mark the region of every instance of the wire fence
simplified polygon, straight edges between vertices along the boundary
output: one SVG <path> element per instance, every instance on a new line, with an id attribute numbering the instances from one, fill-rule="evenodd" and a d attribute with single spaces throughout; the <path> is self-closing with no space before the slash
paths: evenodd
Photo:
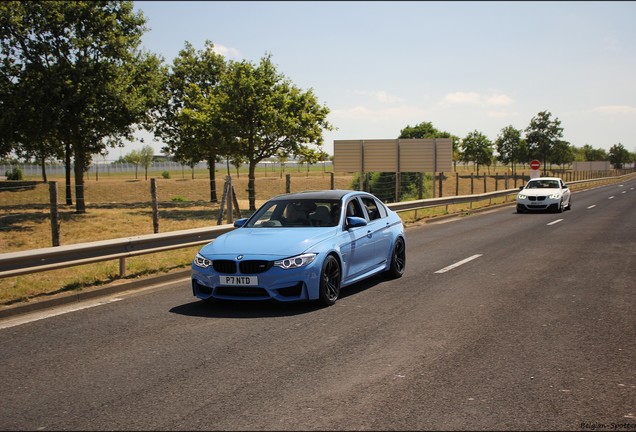
<path id="1" fill-rule="evenodd" d="M 87 177 L 83 189 L 85 213 L 76 213 L 76 185 L 72 184 L 67 188 L 63 177 L 53 178 L 48 183 L 36 180 L 14 181 L 0 181 L 0 249 L 7 252 L 53 246 L 196 228 L 219 224 L 224 215 L 222 206 L 227 172 L 216 172 L 215 184 L 216 199 L 212 201 L 211 182 L 208 170 L 195 172 L 194 178 L 186 176 L 182 178 L 155 176 L 135 179 L 132 175 Z M 293 169 L 286 172 L 279 168 L 275 170 L 259 170 L 255 182 L 255 208 L 276 195 L 307 190 L 338 189 L 365 190 L 375 194 L 386 203 L 477 194 L 517 188 L 525 183 L 530 175 L 529 171 L 512 174 L 504 168 L 499 171 L 477 173 L 466 170 L 448 173 L 337 173 L 320 170 Z M 230 177 L 237 203 L 231 205 L 234 219 L 251 215 L 250 208 L 247 173 L 239 172 Z M 549 172 L 544 174 L 561 176 L 565 182 L 623 175 L 635 171 L 631 170 L 614 170 L 602 172 Z"/>
<path id="2" fill-rule="evenodd" d="M 88 178 L 98 179 L 100 176 L 107 177 L 125 173 L 133 174 L 137 177 L 145 177 L 145 173 L 169 173 L 172 178 L 192 178 L 195 173 L 208 170 L 208 163 L 200 162 L 192 166 L 186 165 L 171 161 L 153 161 L 147 168 L 142 165 L 123 162 L 93 162 L 87 169 L 86 174 Z M 41 165 L 30 163 L 0 164 L 0 176 L 4 176 L 7 172 L 17 168 L 21 170 L 25 177 L 42 177 L 43 170 L 47 176 L 57 177 L 65 174 L 65 165 L 57 162 L 46 162 L 44 169 Z M 282 163 L 269 161 L 263 161 L 257 164 L 257 169 L 266 174 L 274 175 L 282 170 L 303 170 L 308 168 L 306 164 L 292 161 Z M 314 169 L 320 167 L 325 170 L 331 170 L 332 164 L 329 160 L 310 165 Z M 218 162 L 215 166 L 215 171 L 227 171 L 227 163 Z M 230 165 L 230 172 L 236 173 L 236 167 Z M 245 166 L 240 166 L 241 170 L 245 171 Z"/>
<path id="3" fill-rule="evenodd" d="M 505 170 L 479 174 L 467 171 L 446 173 L 335 173 L 330 171 L 296 169 L 287 171 L 258 170 L 254 185 L 256 202 L 263 202 L 275 195 L 306 190 L 337 189 L 365 190 L 376 195 L 386 202 L 396 202 L 410 200 L 475 194 L 520 187 L 530 178 L 530 171 L 522 171 L 512 174 Z M 220 200 L 227 177 L 227 172 L 215 172 L 214 183 L 209 179 L 209 173 L 207 169 L 196 171 L 196 175 L 162 177 L 156 170 L 148 174 L 148 181 L 143 174 L 137 178 L 107 175 L 93 177 L 87 174 L 82 188 L 86 207 L 125 204 L 144 205 L 152 201 L 149 179 L 156 179 L 157 199 L 160 203 L 184 204 L 189 203 L 213 203 Z M 47 207 L 51 204 L 48 183 L 38 180 L 19 181 L 0 181 L 0 211 L 9 211 L 16 208 L 36 208 Z M 588 171 L 548 171 L 543 174 L 562 177 L 565 182 L 622 175 L 634 171 L 632 167 L 628 170 Z M 230 176 L 238 200 L 242 208 L 247 208 L 249 203 L 248 176 L 244 171 Z M 58 182 L 58 205 L 74 204 L 78 186 L 74 184 L 66 185 L 63 177 L 50 176 L 50 181 Z"/>

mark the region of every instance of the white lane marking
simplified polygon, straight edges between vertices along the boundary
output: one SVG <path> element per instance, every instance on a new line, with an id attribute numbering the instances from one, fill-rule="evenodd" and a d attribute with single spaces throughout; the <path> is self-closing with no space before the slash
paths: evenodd
<path id="1" fill-rule="evenodd" d="M 587 209 L 591 209 L 597 206 L 595 205 L 591 205 L 587 207 Z"/>
<path id="2" fill-rule="evenodd" d="M 448 271 L 464 264 L 477 258 L 482 256 L 482 254 L 477 254 L 472 256 L 453 264 L 437 271 L 434 273 L 444 273 Z"/>
<path id="3" fill-rule="evenodd" d="M 614 198 L 615 198 L 615 196 L 611 196 L 607 199 L 611 199 L 610 200 Z"/>
<path id="4" fill-rule="evenodd" d="M 554 221 L 547 224 L 549 226 L 556 224 L 564 220 L 562 219 L 558 219 Z"/>
<path id="5" fill-rule="evenodd" d="M 0 329 L 8 328 L 40 320 L 81 310 L 104 305 L 122 300 L 123 299 L 118 297 L 116 298 L 112 298 L 105 300 L 80 302 L 82 303 L 64 306 L 53 310 L 44 311 L 26 315 L 23 315 L 8 319 L 4 322 L 0 322 Z"/>
<path id="6" fill-rule="evenodd" d="M 628 191 L 623 191 L 620 193 L 624 194 Z"/>
<path id="7" fill-rule="evenodd" d="M 20 315 L 0 321 L 0 329 L 12 327 L 52 317 L 77 311 L 84 309 L 100 306 L 123 300 L 125 296 L 136 295 L 152 290 L 164 287 L 172 284 L 190 280 L 190 275 L 183 278 L 151 285 L 144 288 L 134 288 L 118 293 L 119 297 L 109 297 L 105 299 L 81 300 L 75 303 L 54 308 Z"/>

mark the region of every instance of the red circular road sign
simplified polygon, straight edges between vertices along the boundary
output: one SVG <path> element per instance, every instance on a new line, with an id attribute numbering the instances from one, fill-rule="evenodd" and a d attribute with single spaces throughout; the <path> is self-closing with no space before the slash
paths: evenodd
<path id="1" fill-rule="evenodd" d="M 530 168 L 533 170 L 538 170 L 540 167 L 540 161 L 535 159 L 530 162 Z"/>

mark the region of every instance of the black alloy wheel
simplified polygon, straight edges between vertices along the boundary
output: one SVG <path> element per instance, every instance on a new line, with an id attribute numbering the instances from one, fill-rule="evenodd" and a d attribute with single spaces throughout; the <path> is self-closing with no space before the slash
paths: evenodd
<path id="1" fill-rule="evenodd" d="M 320 279 L 319 302 L 324 306 L 330 306 L 336 303 L 339 296 L 340 290 L 341 276 L 340 265 L 337 259 L 332 255 L 328 255 L 325 260 L 322 267 Z"/>
<path id="2" fill-rule="evenodd" d="M 406 249 L 404 240 L 401 238 L 397 238 L 392 254 L 391 259 L 391 265 L 389 269 L 386 273 L 390 278 L 398 278 L 402 277 L 405 271 L 406 263 Z"/>

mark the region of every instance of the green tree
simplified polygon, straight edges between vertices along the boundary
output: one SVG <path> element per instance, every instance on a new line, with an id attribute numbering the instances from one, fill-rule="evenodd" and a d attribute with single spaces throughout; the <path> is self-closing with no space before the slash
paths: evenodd
<path id="1" fill-rule="evenodd" d="M 210 202 L 218 202 L 215 177 L 215 165 L 221 156 L 230 156 L 220 125 L 222 114 L 218 109 L 219 87 L 221 78 L 226 66 L 223 56 L 214 52 L 214 44 L 206 40 L 204 48 L 197 52 L 188 41 L 175 59 L 164 83 L 164 100 L 161 107 L 155 113 L 155 134 L 160 137 L 167 146 L 163 149 L 173 154 L 176 160 L 185 164 L 192 165 L 204 160 L 208 162 L 210 183 Z"/>
<path id="2" fill-rule="evenodd" d="M 612 146 L 609 150 L 608 159 L 611 164 L 617 169 L 622 169 L 625 164 L 633 161 L 633 157 L 625 147 L 620 143 L 619 143 Z"/>
<path id="3" fill-rule="evenodd" d="M 399 138 L 402 139 L 413 139 L 436 138 L 446 138 L 450 137 L 450 134 L 446 132 L 441 132 L 433 126 L 432 122 L 422 122 L 412 127 L 408 125 L 401 130 Z"/>
<path id="4" fill-rule="evenodd" d="M 585 144 L 582 148 L 582 152 L 584 157 L 583 161 L 603 161 L 608 160 L 607 150 L 600 148 L 593 148 L 590 144 Z"/>
<path id="5" fill-rule="evenodd" d="M 446 131 L 441 131 L 434 127 L 431 122 L 422 122 L 412 127 L 408 125 L 400 131 L 399 139 L 420 139 L 443 138 L 452 138 L 453 154 L 454 161 L 456 154 L 458 157 L 460 153 L 456 153 L 460 139 L 456 136 Z"/>
<path id="6" fill-rule="evenodd" d="M 139 153 L 140 155 L 140 164 L 144 167 L 145 173 L 145 180 L 148 180 L 148 170 L 153 160 L 154 154 L 154 150 L 151 146 L 147 145 L 142 147 Z"/>
<path id="7" fill-rule="evenodd" d="M 542 111 L 532 118 L 530 123 L 526 130 L 526 137 L 530 157 L 539 159 L 543 162 L 545 172 L 553 149 L 563 135 L 563 130 L 559 118 L 551 119 L 552 114 L 547 111 Z"/>
<path id="8" fill-rule="evenodd" d="M 323 171 L 324 173 L 326 170 L 326 166 L 325 162 L 329 160 L 330 160 L 330 156 L 328 153 L 321 149 L 319 149 L 317 150 L 318 154 L 318 161 L 322 163 Z"/>
<path id="9" fill-rule="evenodd" d="M 285 151 L 281 150 L 282 151 L 277 152 L 275 156 L 276 161 L 280 164 L 280 179 L 283 176 L 285 163 L 289 160 L 289 156 L 288 155 Z"/>
<path id="10" fill-rule="evenodd" d="M 283 151 L 289 154 L 296 154 L 302 145 L 311 144 L 321 146 L 323 142 L 322 131 L 333 129 L 326 119 L 329 112 L 328 108 L 319 104 L 313 90 L 302 91 L 277 71 L 271 60 L 271 55 L 265 55 L 257 66 L 247 61 L 229 63 L 227 73 L 223 75 L 218 113 L 222 113 L 224 134 L 227 141 L 233 145 L 232 150 L 246 157 L 248 165 L 248 194 L 250 211 L 255 211 L 255 168 L 259 162 Z"/>
<path id="11" fill-rule="evenodd" d="M 50 158 L 61 158 L 63 148 L 52 132 L 58 119 L 50 114 L 55 108 L 57 101 L 55 90 L 49 85 L 52 68 L 46 68 L 39 64 L 24 62 L 19 55 L 21 49 L 10 45 L 18 39 L 14 37 L 23 15 L 20 6 L 17 2 L 2 2 L 0 6 L 0 64 L 1 71 L 0 86 L 0 154 L 8 154 L 12 152 L 17 157 L 26 161 L 34 160 L 42 166 L 42 180 L 46 181 L 45 161 Z"/>
<path id="12" fill-rule="evenodd" d="M 462 162 L 471 162 L 475 164 L 477 169 L 477 174 L 479 174 L 479 169 L 480 165 L 487 165 L 489 166 L 492 160 L 494 151 L 492 142 L 483 134 L 475 130 L 475 131 L 468 133 L 466 137 L 461 141 L 462 155 Z"/>
<path id="13" fill-rule="evenodd" d="M 135 179 L 139 178 L 138 177 L 138 168 L 142 161 L 142 155 L 140 151 L 138 150 L 132 150 L 132 151 L 123 157 L 124 161 L 128 163 L 133 164 L 135 167 Z"/>
<path id="14" fill-rule="evenodd" d="M 575 153 L 573 147 L 566 141 L 560 140 L 555 143 L 551 152 L 550 159 L 550 163 L 553 163 L 559 165 L 571 164 L 575 158 Z"/>
<path id="15" fill-rule="evenodd" d="M 310 167 L 313 164 L 317 163 L 320 159 L 321 153 L 318 149 L 306 146 L 304 146 L 299 149 L 298 154 L 298 159 L 301 165 L 301 166 L 306 163 L 307 165 L 307 176 L 309 175 Z"/>
<path id="16" fill-rule="evenodd" d="M 26 131 L 34 123 L 41 125 L 36 136 L 47 138 L 41 140 L 42 146 L 64 146 L 66 167 L 70 166 L 71 154 L 74 162 L 76 213 L 85 213 L 84 190 L 84 174 L 91 162 L 91 155 L 99 153 L 108 145 L 130 139 L 136 127 L 147 122 L 149 109 L 156 104 L 160 79 L 161 60 L 156 56 L 138 50 L 146 21 L 142 13 L 134 13 L 132 1 L 71 2 L 61 1 L 39 2 L 12 2 L 3 3 L 0 7 L 0 42 L 2 50 L 1 67 L 13 75 L 13 90 L 29 95 L 22 106 L 12 97 L 13 105 L 25 112 L 37 100 L 39 113 L 9 119 L 17 131 Z M 40 120 L 43 108 L 49 119 Z M 70 175 L 67 174 L 67 190 L 70 190 Z M 28 136 L 26 132 L 19 138 Z"/>
<path id="17" fill-rule="evenodd" d="M 511 165 L 513 174 L 516 173 L 515 163 L 524 162 L 527 158 L 527 145 L 524 139 L 521 138 L 522 131 L 517 129 L 510 125 L 502 129 L 494 143 L 496 150 L 498 154 L 497 159 L 504 164 Z"/>

